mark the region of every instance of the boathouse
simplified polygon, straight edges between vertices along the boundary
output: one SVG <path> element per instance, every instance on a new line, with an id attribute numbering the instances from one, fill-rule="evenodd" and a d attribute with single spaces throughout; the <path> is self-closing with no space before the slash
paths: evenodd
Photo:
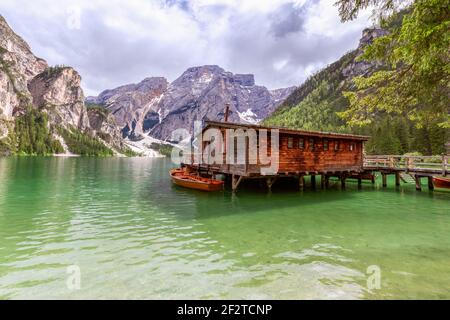
<path id="1" fill-rule="evenodd" d="M 304 176 L 310 175 L 313 183 L 317 174 L 322 176 L 321 183 L 328 183 L 328 177 L 339 177 L 344 184 L 347 177 L 357 177 L 364 171 L 363 164 L 363 144 L 370 137 L 357 135 L 338 133 L 309 131 L 247 124 L 241 124 L 226 122 L 206 121 L 202 131 L 202 136 L 209 136 L 207 133 L 209 129 L 217 129 L 221 134 L 221 145 L 215 148 L 214 153 L 220 152 L 222 159 L 213 163 L 204 156 L 196 163 L 193 156 L 190 163 L 186 163 L 190 168 L 202 174 L 213 175 L 222 174 L 231 180 L 233 190 L 236 190 L 241 180 L 246 179 L 265 178 L 269 189 L 277 178 L 290 177 L 298 178 L 301 188 L 304 184 Z M 201 154 L 208 154 L 207 148 L 212 144 L 212 138 L 201 142 Z M 271 158 L 272 163 L 268 164 L 259 157 L 261 152 Z M 239 163 L 239 152 L 244 155 Z M 271 171 L 265 169 L 269 167 L 275 169 Z M 267 142 L 264 147 L 261 142 Z M 275 165 L 272 161 L 278 161 Z"/>

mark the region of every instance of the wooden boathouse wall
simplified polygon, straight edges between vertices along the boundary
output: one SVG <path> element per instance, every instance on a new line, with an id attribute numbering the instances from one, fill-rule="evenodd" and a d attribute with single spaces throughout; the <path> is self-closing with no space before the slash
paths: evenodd
<path id="1" fill-rule="evenodd" d="M 267 130 L 267 156 L 272 155 L 272 150 L 270 132 L 273 128 L 279 130 L 279 155 L 278 171 L 274 175 L 289 175 L 315 173 L 358 172 L 363 171 L 363 143 L 369 137 L 334 133 L 293 130 L 281 128 L 265 127 L 254 125 L 247 125 L 224 122 L 218 122 L 208 121 L 203 132 L 210 128 L 220 129 L 225 146 L 226 138 L 225 129 L 255 130 L 259 142 L 259 132 L 262 128 Z M 200 163 L 198 167 L 207 168 L 217 173 L 256 177 L 261 176 L 261 169 L 268 166 L 260 163 L 258 159 L 252 159 L 249 153 L 249 139 L 245 138 L 246 157 L 245 164 L 225 164 L 229 152 L 236 157 L 238 142 L 234 142 L 234 150 L 228 150 L 224 147 L 223 164 L 208 165 L 207 162 Z M 204 142 L 202 146 L 202 154 L 209 142 Z"/>
<path id="2" fill-rule="evenodd" d="M 362 170 L 363 164 L 363 141 L 352 138 L 344 137 L 332 137 L 324 135 L 308 133 L 301 133 L 297 134 L 287 133 L 281 133 L 280 136 L 279 172 L 326 172 L 349 171 L 357 171 Z"/>
<path id="3" fill-rule="evenodd" d="M 193 170 L 210 175 L 223 174 L 232 181 L 232 189 L 236 189 L 242 179 L 257 178 L 265 178 L 269 189 L 276 179 L 282 177 L 298 177 L 300 185 L 304 183 L 302 178 L 306 175 L 311 175 L 313 181 L 316 175 L 322 175 L 327 178 L 334 176 L 341 178 L 344 184 L 346 177 L 354 176 L 363 172 L 363 143 L 370 137 L 345 134 L 296 130 L 245 124 L 239 124 L 224 122 L 207 121 L 202 133 L 211 128 L 217 129 L 221 131 L 224 144 L 221 148 L 223 152 L 223 164 L 208 164 L 208 160 L 200 163 L 194 163 L 193 158 L 191 163 L 187 164 Z M 245 132 L 249 129 L 254 129 L 259 140 L 260 130 L 267 130 L 267 152 L 268 158 L 276 151 L 272 150 L 270 133 L 274 128 L 279 130 L 278 171 L 268 176 L 261 173 L 263 168 L 267 168 L 268 164 L 261 164 L 259 159 L 252 159 L 249 153 L 249 138 L 245 137 L 245 152 L 246 156 L 244 164 L 232 164 L 225 162 L 230 152 L 236 158 L 239 139 L 235 138 L 233 150 L 227 150 L 226 129 L 241 129 Z M 204 141 L 201 148 L 202 154 L 210 141 Z M 260 150 L 256 149 L 256 155 Z"/>

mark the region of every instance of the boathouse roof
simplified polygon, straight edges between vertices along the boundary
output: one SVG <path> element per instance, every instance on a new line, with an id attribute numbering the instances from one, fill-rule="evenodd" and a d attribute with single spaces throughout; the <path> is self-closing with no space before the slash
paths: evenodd
<path id="1" fill-rule="evenodd" d="M 367 136 L 350 134 L 329 132 L 312 131 L 302 130 L 297 130 L 283 127 L 271 126 L 265 126 L 253 124 L 243 124 L 226 122 L 212 121 L 206 120 L 204 130 L 210 127 L 217 127 L 234 129 L 243 128 L 251 128 L 256 130 L 265 129 L 267 130 L 278 129 L 280 133 L 290 134 L 295 135 L 301 135 L 317 137 L 324 138 L 336 138 L 354 140 L 366 141 L 371 137 Z"/>

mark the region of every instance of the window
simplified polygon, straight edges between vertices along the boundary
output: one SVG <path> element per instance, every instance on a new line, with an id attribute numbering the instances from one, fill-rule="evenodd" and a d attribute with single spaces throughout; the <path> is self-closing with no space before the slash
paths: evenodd
<path id="1" fill-rule="evenodd" d="M 312 138 L 310 139 L 309 140 L 309 148 L 312 152 L 313 151 L 315 150 L 315 146 L 314 139 Z"/>
<path id="2" fill-rule="evenodd" d="M 354 150 L 354 145 L 355 144 L 351 143 L 349 145 L 349 150 L 352 151 Z"/>
<path id="3" fill-rule="evenodd" d="M 304 147 L 304 138 L 299 138 L 299 142 L 298 146 L 299 144 L 299 149 L 302 149 L 303 151 Z"/>
<path id="4" fill-rule="evenodd" d="M 293 148 L 293 137 L 288 137 L 288 148 L 291 149 Z"/>
<path id="5" fill-rule="evenodd" d="M 335 151 L 339 151 L 340 147 L 340 145 L 339 141 L 335 141 L 334 145 L 334 149 Z"/>
<path id="6" fill-rule="evenodd" d="M 324 151 L 328 151 L 329 149 L 329 145 L 328 140 L 323 140 L 323 149 Z"/>

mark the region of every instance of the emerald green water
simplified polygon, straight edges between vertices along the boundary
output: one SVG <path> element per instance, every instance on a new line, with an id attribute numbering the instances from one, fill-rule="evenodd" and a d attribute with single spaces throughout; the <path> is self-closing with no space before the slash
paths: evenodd
<path id="1" fill-rule="evenodd" d="M 309 299 L 318 298 L 337 299 L 450 298 L 450 193 L 445 191 L 416 192 L 413 185 L 383 189 L 379 185 L 365 184 L 361 190 L 349 183 L 345 191 L 340 190 L 337 184 L 325 191 L 275 190 L 270 194 L 250 188 L 242 189 L 235 195 L 227 191 L 212 194 L 183 189 L 172 185 L 167 174 L 172 165 L 167 159 L 4 158 L 0 162 L 0 299 L 68 298 L 193 299 L 231 298 L 242 299 Z M 78 265 L 81 271 L 81 290 L 70 290 L 66 283 L 68 278 L 67 266 Z M 381 271 L 381 289 L 367 289 L 367 267 L 377 265 Z"/>

